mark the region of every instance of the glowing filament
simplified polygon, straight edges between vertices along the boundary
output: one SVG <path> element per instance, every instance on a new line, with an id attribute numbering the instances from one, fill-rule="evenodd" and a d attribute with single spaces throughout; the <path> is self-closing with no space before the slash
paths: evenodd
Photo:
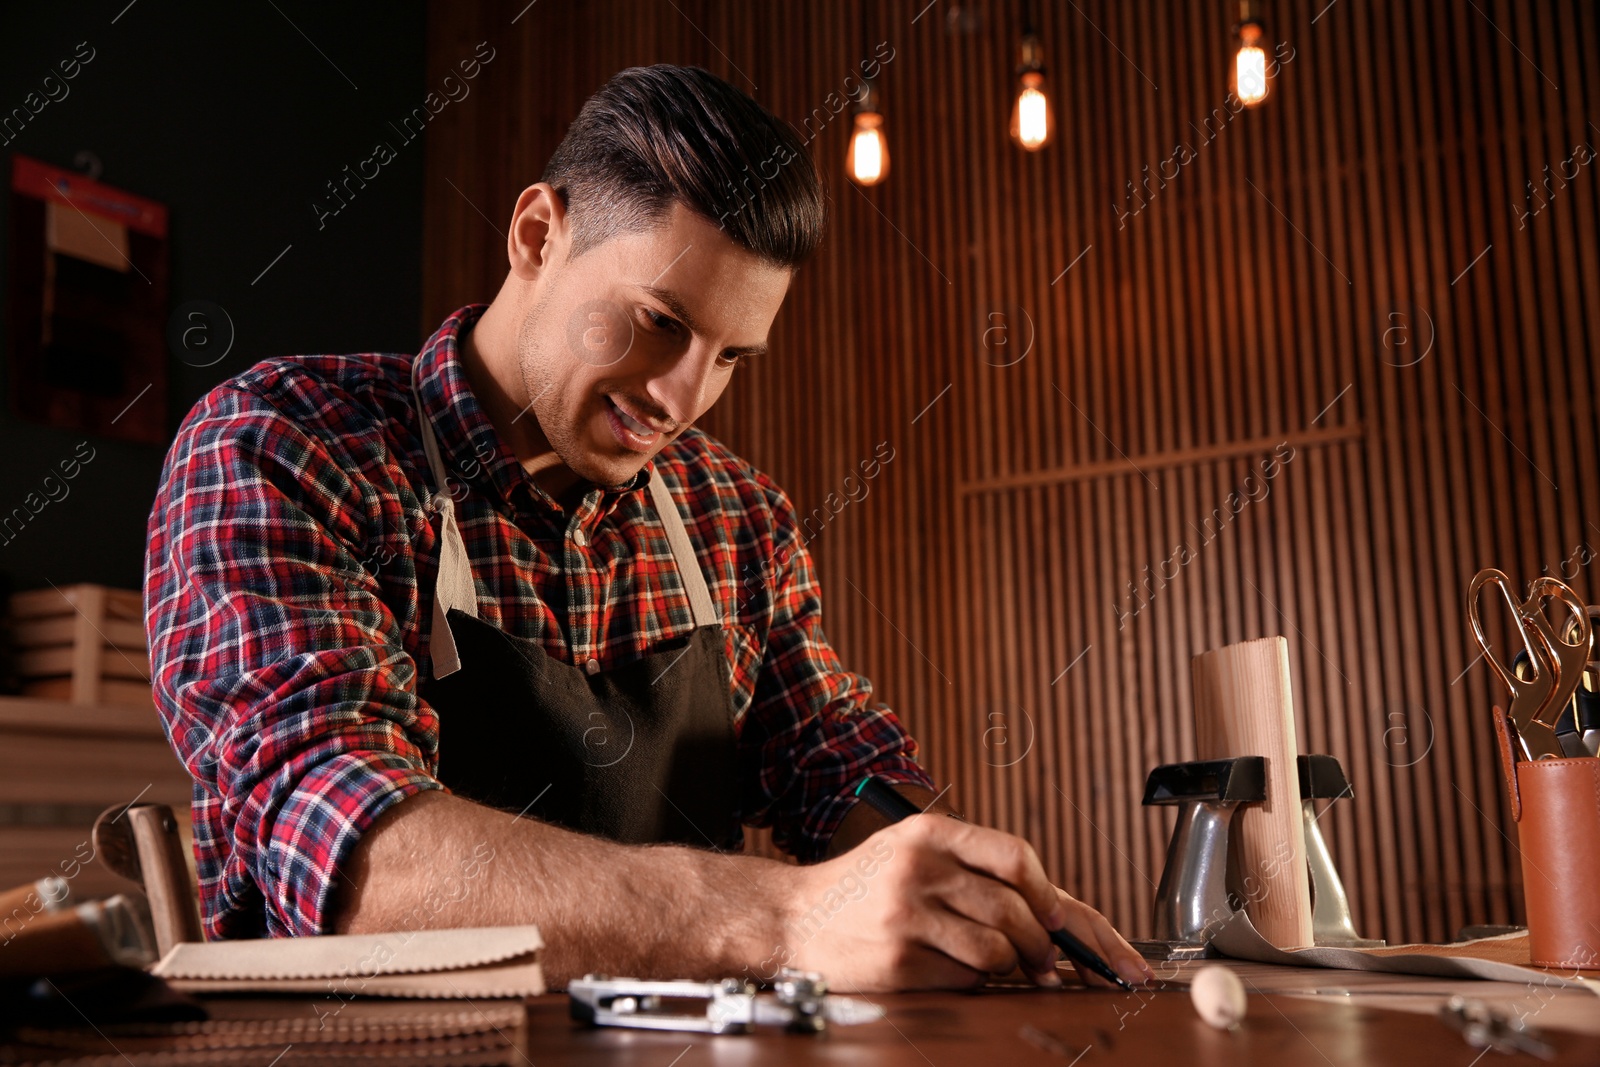
<path id="1" fill-rule="evenodd" d="M 1260 103 L 1267 95 L 1266 52 L 1256 44 L 1242 44 L 1236 55 L 1236 94 L 1241 102 L 1247 106 Z"/>
<path id="2" fill-rule="evenodd" d="M 1040 73 L 1031 71 L 1023 75 L 1011 121 L 1011 136 L 1018 145 L 1030 151 L 1043 147 L 1051 139 L 1052 127 L 1048 98 L 1044 91 L 1044 79 Z"/>
<path id="3" fill-rule="evenodd" d="M 873 185 L 884 179 L 888 169 L 888 152 L 886 140 L 882 127 L 883 120 L 881 115 L 875 112 L 860 112 L 855 117 L 855 126 L 847 156 L 846 165 L 850 177 L 861 185 Z"/>

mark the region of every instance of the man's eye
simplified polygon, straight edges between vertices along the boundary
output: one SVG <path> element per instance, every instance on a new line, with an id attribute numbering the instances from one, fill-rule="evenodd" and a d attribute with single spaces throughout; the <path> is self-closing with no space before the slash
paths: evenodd
<path id="1" fill-rule="evenodd" d="M 731 368 L 744 365 L 747 361 L 745 357 L 742 353 L 724 353 L 719 356 L 719 360 L 722 364 Z"/>
<path id="2" fill-rule="evenodd" d="M 677 325 L 676 321 L 649 308 L 645 308 L 644 311 L 649 323 L 657 329 L 669 332 L 675 331 Z"/>

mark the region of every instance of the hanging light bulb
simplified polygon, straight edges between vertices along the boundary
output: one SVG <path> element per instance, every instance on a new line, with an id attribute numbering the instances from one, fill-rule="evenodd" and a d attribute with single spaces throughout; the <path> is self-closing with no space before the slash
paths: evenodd
<path id="1" fill-rule="evenodd" d="M 1039 150 L 1050 142 L 1053 131 L 1053 121 L 1046 89 L 1042 59 L 1042 47 L 1037 36 L 1029 30 L 1024 35 L 1020 51 L 1018 91 L 1011 118 L 1010 136 L 1017 145 L 1029 151 Z"/>
<path id="2" fill-rule="evenodd" d="M 864 186 L 875 185 L 885 179 L 889 167 L 889 156 L 886 137 L 883 128 L 883 116 L 878 109 L 875 86 L 871 80 L 867 80 L 854 114 L 854 126 L 846 161 L 847 172 L 851 179 Z"/>
<path id="3" fill-rule="evenodd" d="M 1267 99 L 1270 88 L 1265 29 L 1264 23 L 1250 13 L 1248 0 L 1241 0 L 1241 19 L 1235 30 L 1238 43 L 1230 79 L 1230 89 L 1244 107 L 1256 107 Z"/>

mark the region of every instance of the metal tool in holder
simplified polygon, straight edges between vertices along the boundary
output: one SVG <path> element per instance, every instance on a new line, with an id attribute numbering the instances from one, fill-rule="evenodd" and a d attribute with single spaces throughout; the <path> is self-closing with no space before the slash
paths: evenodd
<path id="1" fill-rule="evenodd" d="M 1328 755 L 1300 755 L 1298 765 L 1308 865 L 1312 898 L 1313 942 L 1319 946 L 1342 947 L 1383 947 L 1386 941 L 1362 938 L 1355 931 L 1348 897 L 1319 826 L 1314 801 L 1321 800 L 1333 801 L 1353 796 L 1353 791 L 1337 759 Z"/>
<path id="2" fill-rule="evenodd" d="M 1132 942 L 1149 959 L 1185 959 L 1217 955 L 1210 945 L 1212 934 L 1235 915 L 1240 897 L 1229 882 L 1229 828 L 1239 806 L 1266 800 L 1265 758 L 1253 756 L 1157 766 L 1148 776 L 1143 803 L 1147 806 L 1177 806 L 1179 810 L 1154 905 L 1155 939 Z M 1300 756 L 1298 761 L 1312 901 L 1314 943 L 1344 947 L 1376 947 L 1385 943 L 1359 937 L 1354 930 L 1347 896 L 1318 825 L 1313 801 L 1351 796 L 1350 786 L 1337 759 L 1329 755 Z"/>
<path id="3" fill-rule="evenodd" d="M 1179 810 L 1154 904 L 1155 939 L 1132 942 L 1147 958 L 1182 959 L 1217 955 L 1209 943 L 1212 933 L 1235 914 L 1227 883 L 1228 836 L 1233 814 L 1241 804 L 1266 799 L 1265 759 L 1258 756 L 1163 765 L 1149 773 L 1142 803 L 1146 806 L 1177 806 Z"/>
<path id="4" fill-rule="evenodd" d="M 821 975 L 787 968 L 780 971 L 773 993 L 758 993 L 755 983 L 734 977 L 711 981 L 616 978 L 592 974 L 568 984 L 569 1010 L 572 1018 L 593 1025 L 713 1033 L 748 1033 L 756 1025 L 781 1026 L 793 1032 L 818 1033 L 829 1024 L 852 1025 L 874 1021 L 885 1016 L 882 1008 L 863 1000 L 832 995 Z"/>

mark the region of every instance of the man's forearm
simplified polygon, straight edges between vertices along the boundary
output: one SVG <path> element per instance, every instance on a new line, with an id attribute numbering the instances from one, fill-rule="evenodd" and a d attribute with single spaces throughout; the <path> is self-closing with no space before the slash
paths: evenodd
<path id="1" fill-rule="evenodd" d="M 627 846 L 504 813 L 439 791 L 408 798 L 384 813 L 356 846 L 333 908 L 333 927 L 340 933 L 533 923 L 539 926 L 547 947 L 542 957 L 546 981 L 555 989 L 589 971 L 612 974 L 712 978 L 738 974 L 771 952 L 772 931 L 783 923 L 789 868 L 772 860 L 672 846 Z"/>

